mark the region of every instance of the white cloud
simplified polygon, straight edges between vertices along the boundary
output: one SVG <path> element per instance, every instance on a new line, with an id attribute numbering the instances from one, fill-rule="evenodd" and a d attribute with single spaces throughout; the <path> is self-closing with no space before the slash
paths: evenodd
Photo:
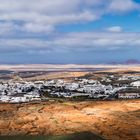
<path id="1" fill-rule="evenodd" d="M 8 22 L 2 22 L 4 23 L 0 23 L 0 35 L 4 36 L 5 35 L 13 33 L 17 28 L 17 27 L 14 23 Z"/>
<path id="2" fill-rule="evenodd" d="M 66 34 L 60 38 L 58 38 L 52 41 L 53 42 L 53 46 L 57 46 L 74 47 L 82 47 L 89 48 L 87 47 L 99 49 L 101 47 L 106 47 L 106 49 L 108 49 L 112 48 L 116 46 L 130 47 L 138 45 L 140 38 L 139 40 L 140 34 L 138 33 L 127 33 L 123 32 L 119 33 L 105 32 L 87 32 L 82 33 L 74 33 Z"/>
<path id="3" fill-rule="evenodd" d="M 12 21 L 19 21 L 24 23 L 26 24 L 21 25 L 20 29 L 23 31 L 31 32 L 35 33 L 36 32 L 49 32 L 54 30 L 55 26 L 55 25 L 62 24 L 67 24 L 81 22 L 85 22 L 97 20 L 99 18 L 98 15 L 93 13 L 86 6 L 86 10 L 83 6 L 81 9 L 81 0 L 71 0 L 68 4 L 68 0 L 58 0 L 60 1 L 52 0 L 39 0 L 41 1 L 35 0 L 29 0 L 31 1 L 25 0 L 2 0 L 0 6 L 0 20 L 5 21 L 11 22 Z"/>
<path id="4" fill-rule="evenodd" d="M 106 31 L 113 32 L 117 32 L 115 33 L 119 32 L 122 32 L 123 31 L 122 27 L 118 26 L 114 26 L 106 28 Z"/>
<path id="5" fill-rule="evenodd" d="M 28 23 L 23 26 L 23 31 L 31 32 L 35 33 L 46 32 L 44 33 L 49 33 L 54 31 L 54 27 L 50 25 L 46 25 L 33 23 Z"/>
<path id="6" fill-rule="evenodd" d="M 128 12 L 134 10 L 138 9 L 137 10 L 140 8 L 140 5 L 135 2 L 132 0 L 112 0 L 109 5 L 109 8 L 107 8 L 111 11 L 116 12 Z"/>
<path id="7" fill-rule="evenodd" d="M 41 32 L 45 33 L 49 32 L 54 31 L 56 25 L 62 24 L 83 23 L 100 19 L 103 15 L 108 14 L 113 12 L 118 13 L 124 13 L 129 11 L 136 10 L 140 7 L 139 6 L 138 4 L 132 0 L 70 0 L 72 1 L 64 0 L 1 0 L 0 3 L 0 19 L 1 21 L 10 22 L 16 21 L 24 23 L 19 26 L 19 28 L 16 28 L 16 29 L 27 32 L 36 33 Z M 15 26 L 16 22 L 15 22 L 12 27 L 15 31 Z"/>
<path id="8" fill-rule="evenodd" d="M 120 50 L 125 48 L 129 49 L 128 48 L 134 49 L 132 48 L 135 47 L 139 48 L 140 44 L 140 33 L 127 33 L 123 32 L 119 33 L 105 32 L 85 32 L 81 33 L 66 33 L 60 36 L 54 36 L 48 39 L 26 38 L 13 39 L 9 38 L 5 39 L 0 39 L 0 53 L 17 52 L 21 53 L 22 52 L 27 53 L 34 52 L 38 53 L 39 52 L 65 52 L 74 51 L 79 50 L 77 51 L 88 50 L 94 50 L 98 51 L 103 50 Z"/>

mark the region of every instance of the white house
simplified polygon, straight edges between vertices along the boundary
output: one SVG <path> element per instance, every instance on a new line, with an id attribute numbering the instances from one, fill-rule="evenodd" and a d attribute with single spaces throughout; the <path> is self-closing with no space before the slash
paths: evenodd
<path id="1" fill-rule="evenodd" d="M 139 88 L 140 86 L 140 81 L 136 81 L 134 82 L 133 82 L 130 84 L 131 86 Z"/>

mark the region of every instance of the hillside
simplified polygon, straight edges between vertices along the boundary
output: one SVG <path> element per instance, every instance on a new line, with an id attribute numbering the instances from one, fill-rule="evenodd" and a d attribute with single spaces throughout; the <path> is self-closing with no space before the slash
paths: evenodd
<path id="1" fill-rule="evenodd" d="M 60 103 L 55 101 L 56 102 L 45 102 L 33 104 L 34 103 L 22 104 L 0 104 L 0 134 L 3 135 L 60 135 L 71 134 L 75 132 L 91 132 L 102 137 L 106 139 L 115 140 L 125 140 L 123 139 L 132 140 L 140 140 L 140 123 L 139 119 L 140 113 L 140 100 L 127 100 L 125 101 L 109 101 L 89 102 L 91 101 L 83 102 L 64 102 Z"/>

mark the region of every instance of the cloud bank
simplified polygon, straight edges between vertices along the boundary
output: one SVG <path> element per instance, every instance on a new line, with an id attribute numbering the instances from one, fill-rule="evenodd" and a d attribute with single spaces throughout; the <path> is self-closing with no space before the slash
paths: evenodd
<path id="1" fill-rule="evenodd" d="M 70 51 L 71 55 L 73 51 L 87 51 L 87 52 L 91 50 L 100 51 L 108 50 L 109 51 L 121 50 L 125 48 L 129 49 L 130 48 L 134 47 L 138 48 L 140 44 L 140 33 L 130 32 L 124 32 L 123 27 L 116 25 L 109 26 L 105 27 L 99 31 L 89 31 L 77 32 L 75 31 L 61 32 L 58 30 L 58 26 L 73 25 L 79 25 L 83 24 L 92 23 L 102 20 L 105 16 L 109 15 L 118 16 L 122 15 L 126 15 L 132 12 L 139 12 L 140 7 L 139 3 L 133 0 L 69 0 L 8 0 L 1 0 L 0 7 L 0 54 L 4 55 L 5 54 L 37 54 L 35 53 L 45 54 L 59 52 L 65 53 Z"/>
<path id="2" fill-rule="evenodd" d="M 12 0 L 1 0 L 0 7 L 0 21 L 4 21 L 0 23 L 1 24 L 7 24 L 11 21 L 12 28 L 15 30 L 16 29 L 20 31 L 27 32 L 41 32 L 45 33 L 53 31 L 56 25 L 64 24 L 68 24 L 83 23 L 97 20 L 99 19 L 104 15 L 111 13 L 117 14 L 118 13 L 124 13 L 139 9 L 140 5 L 132 0 L 79 0 L 70 0 L 72 1 L 64 0 Z M 10 30 L 11 26 L 8 27 Z"/>

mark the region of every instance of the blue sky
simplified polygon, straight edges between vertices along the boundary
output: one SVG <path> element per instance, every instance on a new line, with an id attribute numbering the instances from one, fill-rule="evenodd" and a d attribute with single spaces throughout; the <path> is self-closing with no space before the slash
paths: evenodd
<path id="1" fill-rule="evenodd" d="M 66 0 L 1 0 L 0 7 L 0 63 L 6 64 L 27 63 L 51 63 L 55 64 L 59 63 L 62 64 L 66 63 L 87 64 L 94 64 L 116 62 L 123 62 L 132 59 L 140 60 L 140 0 L 70 0 L 72 1 Z"/>

